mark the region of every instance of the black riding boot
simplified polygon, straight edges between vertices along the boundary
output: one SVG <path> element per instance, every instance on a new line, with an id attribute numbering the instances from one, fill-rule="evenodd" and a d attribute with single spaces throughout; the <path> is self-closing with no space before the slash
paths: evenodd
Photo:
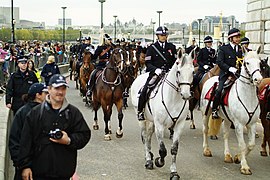
<path id="1" fill-rule="evenodd" d="M 218 106 L 220 103 L 220 97 L 219 96 L 215 96 L 213 103 L 212 112 L 212 119 L 218 119 L 219 118 L 218 111 Z"/>
<path id="2" fill-rule="evenodd" d="M 146 84 L 142 91 L 139 98 L 138 105 L 138 114 L 137 114 L 139 122 L 141 120 L 145 120 L 144 113 L 144 109 L 146 104 L 147 98 L 146 99 L 147 91 L 148 88 Z"/>
<path id="3" fill-rule="evenodd" d="M 92 93 L 95 83 L 95 78 L 97 71 L 96 69 L 91 73 L 90 78 L 90 79 L 87 86 L 88 86 L 88 90 L 86 95 L 90 98 L 90 101 L 92 101 Z"/>

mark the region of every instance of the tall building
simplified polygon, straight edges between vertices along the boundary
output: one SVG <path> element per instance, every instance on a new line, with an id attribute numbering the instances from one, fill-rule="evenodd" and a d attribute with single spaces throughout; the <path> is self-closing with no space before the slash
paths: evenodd
<path id="1" fill-rule="evenodd" d="M 246 28 L 246 32 L 245 36 L 249 38 L 251 42 L 250 47 L 255 50 L 261 45 L 262 45 L 262 47 L 263 53 L 269 55 L 270 53 L 270 1 L 268 0 L 247 0 L 247 14 L 246 25 L 245 30 Z"/>
<path id="2" fill-rule="evenodd" d="M 0 26 L 10 26 L 11 24 L 11 7 L 0 7 Z M 15 23 L 20 23 L 19 11 L 19 7 L 14 7 L 13 10 L 13 16 L 15 20 Z"/>
<path id="3" fill-rule="evenodd" d="M 72 26 L 72 19 L 68 18 L 65 18 L 65 26 L 66 28 Z M 63 24 L 63 19 L 58 19 L 58 26 L 62 26 Z"/>

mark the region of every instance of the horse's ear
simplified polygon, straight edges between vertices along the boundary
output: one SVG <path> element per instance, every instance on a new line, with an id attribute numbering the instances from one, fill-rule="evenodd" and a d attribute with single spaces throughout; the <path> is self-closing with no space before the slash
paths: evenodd
<path id="1" fill-rule="evenodd" d="M 261 53 L 262 48 L 261 50 L 261 45 L 260 45 L 257 50 L 257 52 L 256 50 L 257 54 L 261 54 L 262 52 Z"/>
<path id="2" fill-rule="evenodd" d="M 179 49 L 178 52 L 178 57 L 180 60 L 183 55 L 182 49 Z"/>
<path id="3" fill-rule="evenodd" d="M 189 54 L 189 56 L 194 57 L 195 57 L 196 51 L 196 50 L 198 47 L 199 46 L 195 46 L 195 47 Z"/>

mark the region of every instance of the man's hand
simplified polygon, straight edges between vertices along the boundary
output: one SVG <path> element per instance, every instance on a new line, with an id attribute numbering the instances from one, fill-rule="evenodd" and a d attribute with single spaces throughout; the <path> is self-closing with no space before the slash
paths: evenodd
<path id="1" fill-rule="evenodd" d="M 202 67 L 206 70 L 209 69 L 209 65 L 205 65 Z"/>
<path id="2" fill-rule="evenodd" d="M 234 74 L 238 71 L 237 70 L 235 67 L 230 67 L 229 69 L 229 73 L 230 72 Z"/>
<path id="3" fill-rule="evenodd" d="M 158 68 L 155 70 L 155 74 L 160 75 L 162 72 L 162 70 Z"/>
<path id="4" fill-rule="evenodd" d="M 33 180 L 32 173 L 31 169 L 29 168 L 25 168 L 27 169 L 23 169 L 22 174 L 22 179 L 25 180 Z"/>
<path id="5" fill-rule="evenodd" d="M 67 145 L 68 145 L 72 142 L 71 141 L 66 132 L 64 131 L 60 131 L 64 134 L 63 135 L 61 139 L 56 139 L 50 138 L 50 140 L 56 143 Z"/>
<path id="6" fill-rule="evenodd" d="M 11 108 L 11 104 L 7 104 L 6 107 L 10 109 Z"/>

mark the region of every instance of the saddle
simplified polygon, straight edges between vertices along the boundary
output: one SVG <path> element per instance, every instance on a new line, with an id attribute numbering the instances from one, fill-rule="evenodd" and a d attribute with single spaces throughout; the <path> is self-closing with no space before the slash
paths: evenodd
<path id="1" fill-rule="evenodd" d="M 228 104 L 228 99 L 230 91 L 230 90 L 236 79 L 237 78 L 231 77 L 230 76 L 224 84 L 223 89 L 221 95 L 221 104 L 227 106 L 228 106 L 229 102 Z M 217 84 L 214 84 L 208 91 L 205 96 L 205 99 L 212 101 L 214 100 L 215 96 L 216 95 L 212 95 L 218 86 L 218 82 Z"/>

